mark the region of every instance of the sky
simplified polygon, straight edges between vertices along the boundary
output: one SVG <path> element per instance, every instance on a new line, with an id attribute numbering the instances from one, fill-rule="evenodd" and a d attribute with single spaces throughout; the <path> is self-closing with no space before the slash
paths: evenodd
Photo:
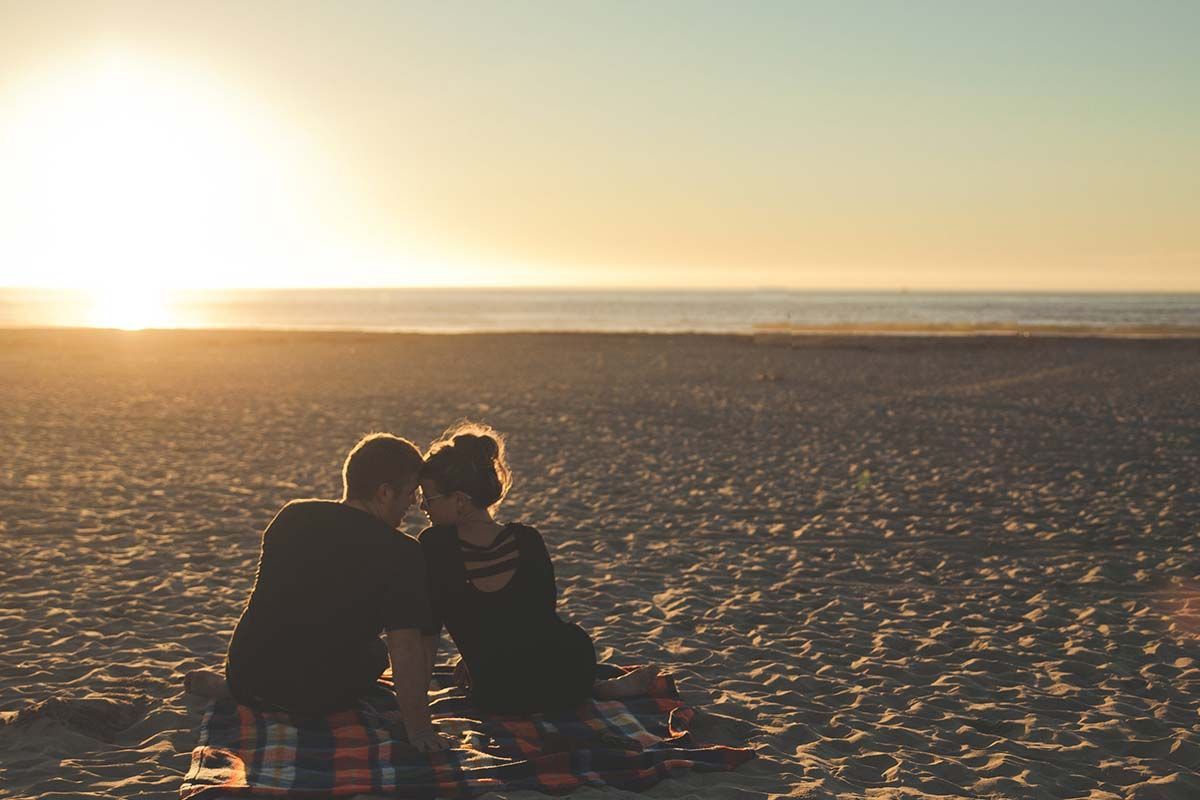
<path id="1" fill-rule="evenodd" d="M 69 2 L 0 0 L 0 286 L 179 287 L 368 286 L 527 286 L 1058 291 L 1200 291 L 1200 2 L 1151 2 L 889 2 L 670 2 L 302 2 Z"/>

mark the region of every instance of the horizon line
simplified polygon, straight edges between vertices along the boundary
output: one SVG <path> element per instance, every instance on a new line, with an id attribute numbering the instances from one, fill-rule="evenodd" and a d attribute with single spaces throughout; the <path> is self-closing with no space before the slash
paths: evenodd
<path id="1" fill-rule="evenodd" d="M 831 287 L 805 287 L 774 285 L 739 287 L 722 286 L 616 285 L 551 285 L 442 285 L 258 286 L 188 287 L 153 287 L 156 292 L 170 293 L 290 291 L 296 292 L 347 291 L 403 291 L 424 292 L 428 291 L 541 292 L 568 292 L 591 293 L 607 292 L 654 293 L 750 293 L 777 292 L 803 294 L 981 294 L 1001 295 L 1008 294 L 1033 295 L 1200 295 L 1200 286 L 1190 289 L 1083 289 L 1059 287 L 1053 288 L 993 288 Z M 0 285 L 2 292 L 30 291 L 88 294 L 106 290 L 101 287 L 75 287 L 32 285 Z"/>

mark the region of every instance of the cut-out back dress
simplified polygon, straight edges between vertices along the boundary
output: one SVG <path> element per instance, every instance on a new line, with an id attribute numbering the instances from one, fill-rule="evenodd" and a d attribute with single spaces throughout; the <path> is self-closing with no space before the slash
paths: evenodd
<path id="1" fill-rule="evenodd" d="M 554 570 L 541 535 L 531 526 L 512 523 L 505 525 L 490 545 L 480 547 L 458 539 L 456 526 L 432 526 L 418 536 L 425 557 L 433 619 L 432 632 L 439 632 L 443 625 L 453 639 L 470 672 L 472 704 L 494 713 L 529 713 L 574 706 L 589 698 L 596 675 L 596 654 L 591 638 L 578 626 L 564 621 L 557 615 Z M 511 579 L 496 591 L 483 591 L 472 581 L 512 571 Z"/>

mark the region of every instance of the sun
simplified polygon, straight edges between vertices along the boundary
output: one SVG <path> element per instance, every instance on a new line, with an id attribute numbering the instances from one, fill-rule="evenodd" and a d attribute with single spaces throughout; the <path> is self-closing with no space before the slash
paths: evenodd
<path id="1" fill-rule="evenodd" d="M 2 98 L 4 124 L 0 126 L 0 240 L 5 258 L 16 258 L 37 285 L 95 290 L 98 320 L 142 320 L 167 288 L 289 285 L 306 264 L 334 262 L 338 243 L 326 234 L 332 217 L 320 204 L 341 202 L 334 180 L 302 128 L 285 124 L 270 108 L 229 88 L 201 69 L 118 52 L 98 55 L 25 81 L 23 89 Z"/>
<path id="2" fill-rule="evenodd" d="M 132 331 L 153 328 L 171 327 L 177 322 L 170 312 L 169 299 L 165 291 L 152 287 L 121 287 L 110 289 L 96 290 L 90 293 L 85 321 L 90 327 L 113 328 Z"/>

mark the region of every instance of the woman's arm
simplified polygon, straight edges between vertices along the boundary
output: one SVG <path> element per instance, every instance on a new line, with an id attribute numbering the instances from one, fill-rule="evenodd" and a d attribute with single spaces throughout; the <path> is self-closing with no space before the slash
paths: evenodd
<path id="1" fill-rule="evenodd" d="M 540 594 L 539 601 L 545 605 L 551 613 L 555 613 L 557 602 L 557 589 L 554 568 L 548 550 L 542 537 L 536 529 L 527 528 L 522 545 L 522 558 L 525 566 L 535 573 L 538 589 Z"/>

